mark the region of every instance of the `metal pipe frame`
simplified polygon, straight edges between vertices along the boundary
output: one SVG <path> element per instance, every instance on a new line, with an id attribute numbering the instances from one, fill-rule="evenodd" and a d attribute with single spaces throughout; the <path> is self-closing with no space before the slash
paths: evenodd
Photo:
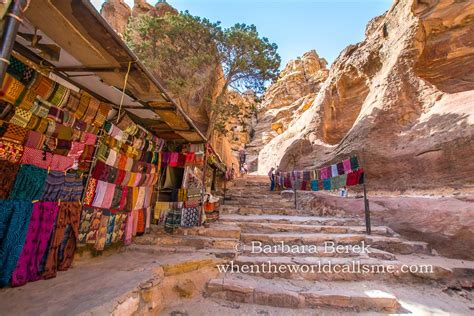
<path id="1" fill-rule="evenodd" d="M 27 5 L 27 0 L 14 0 L 11 4 L 5 18 L 3 33 L 1 37 L 0 44 L 0 86 L 2 85 L 4 80 L 15 41 L 19 27 L 21 23 L 23 14 L 23 8 Z"/>

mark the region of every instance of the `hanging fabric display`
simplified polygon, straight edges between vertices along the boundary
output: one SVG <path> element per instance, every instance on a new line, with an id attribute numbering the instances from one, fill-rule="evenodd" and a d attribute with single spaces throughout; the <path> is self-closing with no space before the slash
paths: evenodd
<path id="1" fill-rule="evenodd" d="M 56 276 L 56 271 L 65 271 L 71 266 L 76 248 L 79 231 L 79 226 L 81 211 L 81 205 L 77 202 L 60 202 L 59 209 L 55 230 L 51 239 L 51 246 L 50 246 L 44 269 L 43 278 L 51 278 Z"/>
<path id="2" fill-rule="evenodd" d="M 38 272 L 41 261 L 47 249 L 48 245 L 58 212 L 59 208 L 57 202 L 39 202 L 34 204 L 31 218 L 25 243 L 15 269 L 12 275 L 11 286 L 20 286 L 25 284 L 30 281 L 35 281 L 41 278 Z"/>
<path id="3" fill-rule="evenodd" d="M 129 245 L 135 237 L 148 233 L 152 223 L 164 225 L 165 231 L 170 233 L 179 227 L 189 228 L 201 225 L 205 217 L 212 221 L 219 219 L 218 202 L 211 197 L 206 201 L 207 207 L 204 212 L 201 197 L 203 191 L 202 176 L 206 147 L 202 144 L 167 143 L 139 126 L 126 113 L 116 125 L 106 120 L 113 105 L 98 100 L 89 93 L 70 85 L 65 86 L 51 79 L 56 77 L 37 72 L 12 55 L 5 79 L 0 88 L 0 100 L 13 106 L 0 123 L 0 285 L 20 286 L 32 281 L 52 278 L 71 267 L 76 250 L 79 246 L 101 252 L 115 244 Z M 210 154 L 210 162 L 225 173 L 226 167 Z M 308 184 L 310 179 L 304 174 Z"/>
<path id="4" fill-rule="evenodd" d="M 104 128 L 105 132 L 100 139 L 96 156 L 97 160 L 93 168 L 88 182 L 84 199 L 84 205 L 92 207 L 96 210 L 93 214 L 83 212 L 84 227 L 81 225 L 81 237 L 85 235 L 85 238 L 80 238 L 80 242 L 93 245 L 95 250 L 101 251 L 113 243 L 118 242 L 130 243 L 133 236 L 145 233 L 148 221 L 150 222 L 153 188 L 159 179 L 160 166 L 157 164 L 164 141 L 150 134 L 145 133 L 140 135 L 142 138 L 134 136 L 116 125 L 105 121 Z M 87 97 L 84 98 L 83 102 L 87 102 Z M 129 130 L 135 131 L 135 127 Z"/>
<path id="5" fill-rule="evenodd" d="M 8 122 L 0 121 L 0 181 L 1 235 L 1 254 L 9 257 L 7 261 L 2 259 L 2 270 L 1 281 L 3 286 L 10 282 L 13 287 L 43 278 L 55 277 L 57 270 L 66 270 L 72 263 L 78 237 L 80 216 L 82 207 L 80 203 L 84 189 L 83 173 L 88 172 L 100 126 L 84 122 L 76 112 L 77 108 L 74 104 L 77 93 L 42 75 L 12 56 L 7 71 L 7 80 L 3 83 L 0 93 L 0 99 L 14 105 Z M 102 107 L 102 114 L 108 113 L 111 107 L 106 104 Z M 88 118 L 92 118 L 94 112 L 92 107 L 88 107 Z"/>
<path id="6" fill-rule="evenodd" d="M 364 184 L 364 172 L 360 165 L 357 157 L 353 156 L 338 163 L 323 167 L 315 170 L 311 170 L 287 172 L 279 171 L 276 174 L 276 182 L 281 189 L 311 190 L 312 191 L 341 189 L 350 186 Z"/>
<path id="7" fill-rule="evenodd" d="M 11 275 L 15 268 L 22 251 L 26 238 L 29 224 L 33 208 L 33 204 L 29 201 L 7 200 L 0 200 L 0 265 L 0 286 L 8 285 L 11 278 Z"/>

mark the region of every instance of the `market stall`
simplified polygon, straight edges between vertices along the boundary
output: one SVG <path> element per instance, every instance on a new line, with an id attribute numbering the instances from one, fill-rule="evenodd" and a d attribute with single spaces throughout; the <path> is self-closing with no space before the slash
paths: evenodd
<path id="1" fill-rule="evenodd" d="M 78 248 L 100 252 L 112 245 L 129 245 L 134 237 L 146 233 L 152 223 L 161 223 L 172 229 L 177 226 L 190 227 L 201 224 L 202 182 L 205 138 L 183 111 L 169 96 L 156 78 L 149 73 L 89 3 L 72 1 L 50 2 L 40 0 L 31 3 L 12 45 L 13 49 L 2 63 L 9 65 L 0 79 L 0 206 L 0 252 L 1 256 L 0 285 L 20 286 L 30 281 L 50 278 L 70 267 Z M 54 56 L 30 44 L 32 40 L 54 47 Z"/>

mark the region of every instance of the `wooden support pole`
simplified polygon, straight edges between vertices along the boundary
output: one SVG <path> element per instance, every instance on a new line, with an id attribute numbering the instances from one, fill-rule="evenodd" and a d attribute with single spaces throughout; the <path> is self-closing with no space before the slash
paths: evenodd
<path id="1" fill-rule="evenodd" d="M 202 224 L 202 214 L 204 211 L 204 197 L 206 193 L 206 180 L 207 164 L 207 160 L 208 156 L 207 151 L 207 143 L 208 142 L 204 143 L 204 163 L 203 170 L 202 183 L 201 202 L 201 212 L 199 218 L 199 226 L 203 225 Z"/>

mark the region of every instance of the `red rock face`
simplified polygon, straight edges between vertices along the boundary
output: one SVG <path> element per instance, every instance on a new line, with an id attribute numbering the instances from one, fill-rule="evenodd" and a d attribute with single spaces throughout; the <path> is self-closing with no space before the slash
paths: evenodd
<path id="1" fill-rule="evenodd" d="M 434 85 L 440 90 L 447 93 L 455 93 L 474 89 L 474 73 L 473 69 L 474 61 L 474 18 L 472 10 L 472 1 L 451 1 L 431 1 L 420 3 L 414 3 L 412 12 L 421 19 L 420 29 L 422 40 L 422 52 L 415 66 L 415 71 L 420 77 Z"/>
<path id="2" fill-rule="evenodd" d="M 133 8 L 132 13 L 133 16 L 137 16 L 143 14 L 147 14 L 153 11 L 154 9 L 154 7 L 145 0 L 134 0 L 134 4 Z"/>
<path id="3" fill-rule="evenodd" d="M 101 10 L 101 14 L 108 22 L 117 33 L 122 34 L 124 33 L 126 25 L 128 20 L 132 15 L 132 11 L 130 7 L 122 0 L 106 0 L 102 6 Z"/>
<path id="4" fill-rule="evenodd" d="M 171 14 L 178 14 L 178 11 L 166 2 L 158 2 L 155 6 L 155 10 L 157 15 L 160 16 L 162 16 L 168 13 Z"/>
<path id="5" fill-rule="evenodd" d="M 280 74 L 278 80 L 268 88 L 263 97 L 263 100 L 259 107 L 258 120 L 254 128 L 255 132 L 251 143 L 247 145 L 249 157 L 250 171 L 256 171 L 259 165 L 258 158 L 258 154 L 267 143 L 277 136 L 283 133 L 288 127 L 291 121 L 300 116 L 309 109 L 315 98 L 316 94 L 321 88 L 321 86 L 328 76 L 327 62 L 324 58 L 320 58 L 314 49 L 293 60 L 288 63 Z M 268 172 L 269 167 L 264 173 Z"/>
<path id="6" fill-rule="evenodd" d="M 271 165 L 277 165 L 287 169 L 316 167 L 334 162 L 355 154 L 361 157 L 367 173 L 368 187 L 373 190 L 409 191 L 413 189 L 428 189 L 448 187 L 456 189 L 473 187 L 474 183 L 474 162 L 471 158 L 474 154 L 474 30 L 474 3 L 470 1 L 431 1 L 399 0 L 385 15 L 373 19 L 367 27 L 365 40 L 344 50 L 331 67 L 328 78 L 323 84 L 312 106 L 298 117 L 293 119 L 286 130 L 265 145 L 259 155 L 259 173 L 265 174 Z"/>

